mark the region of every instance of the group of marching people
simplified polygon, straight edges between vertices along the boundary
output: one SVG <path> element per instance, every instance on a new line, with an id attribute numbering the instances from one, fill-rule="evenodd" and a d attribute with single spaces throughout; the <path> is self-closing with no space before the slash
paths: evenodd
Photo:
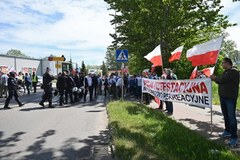
<path id="1" fill-rule="evenodd" d="M 78 72 L 76 71 L 73 75 L 72 73 L 71 75 L 69 71 L 65 71 L 63 72 L 58 74 L 56 86 L 56 91 L 55 89 L 54 95 L 59 95 L 59 105 L 61 106 L 65 104 L 78 102 L 82 99 L 84 100 L 82 101 L 87 101 L 87 96 L 89 93 L 89 100 L 93 102 L 93 96 L 97 97 L 97 94 L 101 94 L 101 89 L 97 89 L 101 83 L 101 78 L 95 74 L 90 73 L 85 76 L 83 72 Z"/>
<path id="2" fill-rule="evenodd" d="M 30 94 L 30 93 L 32 90 L 33 87 L 33 92 L 36 93 L 37 84 L 38 82 L 38 78 L 34 71 L 32 74 L 27 73 L 23 74 L 24 73 L 20 72 L 17 74 L 15 72 L 11 72 L 7 74 L 5 73 L 0 72 L 0 98 L 4 97 L 7 98 L 8 96 L 8 78 L 10 77 L 10 73 L 14 73 L 16 79 L 19 86 L 22 87 L 24 93 Z"/>
<path id="3" fill-rule="evenodd" d="M 89 97 L 89 101 L 93 101 L 93 97 L 97 97 L 97 94 L 102 95 L 102 88 L 103 88 L 105 96 L 112 95 L 115 99 L 121 97 L 122 90 L 123 88 L 123 95 L 138 98 L 136 99 L 141 99 L 142 93 L 142 77 L 153 79 L 177 79 L 176 75 L 169 69 L 165 69 L 162 76 L 158 77 L 155 73 L 143 73 L 136 75 L 132 75 L 124 74 L 123 76 L 119 76 L 113 73 L 109 76 L 105 75 L 103 79 L 100 75 L 98 75 L 89 73 L 85 76 L 83 72 L 79 72 L 71 73 L 68 71 L 64 71 L 58 74 L 57 77 L 50 75 L 50 68 L 46 67 L 46 71 L 43 75 L 43 83 L 41 87 L 43 90 L 42 100 L 40 101 L 39 105 L 45 107 L 44 102 L 48 100 L 49 104 L 48 107 L 51 108 L 55 107 L 52 104 L 53 94 L 59 97 L 59 105 L 62 106 L 65 104 L 78 102 L 83 99 L 83 101 L 87 101 L 87 97 Z M 11 93 L 5 104 L 5 108 L 9 108 L 8 107 L 9 102 L 13 95 L 18 103 L 19 101 L 19 106 L 22 106 L 22 104 L 19 100 L 17 94 L 17 87 L 13 87 L 9 86 L 10 89 L 15 91 L 10 91 Z M 30 78 L 28 74 L 24 75 L 24 79 L 21 73 L 17 76 L 13 78 L 16 79 L 16 85 L 21 86 L 24 80 L 25 85 Z M 172 102 L 165 102 L 167 111 L 170 114 L 174 113 L 173 112 Z M 152 96 L 144 92 L 143 99 L 145 104 L 149 104 L 150 100 Z M 52 86 L 52 81 L 56 78 L 56 87 L 55 92 Z M 29 90 L 30 83 L 25 87 Z M 163 102 L 161 104 L 160 109 L 162 109 Z M 11 73 L 12 78 L 14 74 Z M 36 90 L 34 86 L 34 93 Z M 32 78 L 35 74 L 34 72 Z M 15 80 L 14 83 L 15 86 Z"/>

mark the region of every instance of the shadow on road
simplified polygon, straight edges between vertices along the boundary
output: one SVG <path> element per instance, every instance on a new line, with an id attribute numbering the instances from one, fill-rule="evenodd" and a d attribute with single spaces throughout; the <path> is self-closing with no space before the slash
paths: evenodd
<path id="1" fill-rule="evenodd" d="M 51 148 L 46 148 L 45 144 L 48 138 L 55 135 L 56 134 L 56 130 L 48 130 L 41 135 L 42 136 L 37 137 L 35 142 L 27 148 L 24 152 L 31 153 L 20 159 L 25 160 L 53 160 L 57 159 L 76 160 L 88 160 L 92 159 L 92 150 L 94 145 L 104 144 L 108 144 L 108 136 L 107 138 L 108 133 L 107 129 L 105 130 L 100 131 L 99 135 L 97 135 L 89 136 L 88 138 L 84 139 L 70 138 L 65 141 L 62 145 L 62 146 L 57 147 L 61 149 Z M 0 131 L 0 159 L 9 159 L 9 157 L 14 157 L 18 155 L 22 151 L 7 154 L 3 154 L 3 150 L 7 147 L 14 147 L 18 141 L 22 141 L 21 140 L 20 136 L 26 133 L 24 132 L 18 132 L 12 135 L 12 136 L 5 139 L 2 138 L 4 133 L 3 131 Z M 77 149 L 73 146 L 80 143 L 84 144 L 84 147 Z M 56 158 L 55 154 L 56 152 L 60 152 L 61 156 Z"/>

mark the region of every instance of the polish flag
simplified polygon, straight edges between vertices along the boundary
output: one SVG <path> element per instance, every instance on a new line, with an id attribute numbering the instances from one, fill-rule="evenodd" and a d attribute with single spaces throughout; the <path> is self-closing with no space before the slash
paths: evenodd
<path id="1" fill-rule="evenodd" d="M 170 63 L 174 61 L 175 60 L 179 60 L 183 49 L 183 46 L 181 46 L 177 48 L 171 53 L 171 58 L 170 56 L 169 61 Z"/>
<path id="2" fill-rule="evenodd" d="M 187 50 L 187 59 L 192 62 L 192 66 L 207 65 L 214 64 L 217 62 L 218 54 L 220 50 L 222 44 L 223 38 L 224 37 L 220 37 L 216 39 L 197 45 L 193 46 L 191 49 Z"/>
<path id="3" fill-rule="evenodd" d="M 159 44 L 154 50 L 147 55 L 143 57 L 145 58 L 149 61 L 153 63 L 154 66 L 162 66 L 162 62 L 161 49 Z"/>
<path id="4" fill-rule="evenodd" d="M 190 78 L 188 79 L 195 79 L 197 75 L 197 65 L 192 72 Z"/>
<path id="5" fill-rule="evenodd" d="M 212 67 L 211 67 L 203 69 L 202 72 L 208 77 L 209 77 L 213 74 L 215 67 L 216 66 Z"/>

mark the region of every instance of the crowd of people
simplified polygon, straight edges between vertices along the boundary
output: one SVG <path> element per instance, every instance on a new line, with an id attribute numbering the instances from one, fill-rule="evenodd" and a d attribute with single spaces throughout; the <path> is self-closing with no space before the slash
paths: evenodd
<path id="1" fill-rule="evenodd" d="M 36 93 L 38 80 L 38 77 L 35 72 L 30 73 L 32 74 L 27 73 L 23 74 L 24 73 L 20 72 L 17 74 L 15 72 L 11 72 L 7 74 L 2 72 L 0 72 L 0 98 L 7 98 L 9 93 L 8 90 L 8 80 L 11 75 L 9 74 L 14 73 L 14 77 L 18 80 L 17 81 L 18 86 L 22 88 L 24 94 L 25 93 L 30 94 L 31 92 Z"/>
<path id="2" fill-rule="evenodd" d="M 137 99 L 143 99 L 145 104 L 149 104 L 154 97 L 147 93 L 142 94 L 142 78 L 157 79 L 176 80 L 177 76 L 173 70 L 167 68 L 163 70 L 163 74 L 159 76 L 154 72 L 143 72 L 137 75 L 131 75 L 125 74 L 122 76 L 114 73 L 109 76 L 102 77 L 99 75 L 89 73 L 85 76 L 83 72 L 76 72 L 73 74 L 68 71 L 63 72 L 58 74 L 57 77 L 50 75 L 50 69 L 46 67 L 46 71 L 43 75 L 43 83 L 41 87 L 43 90 L 42 101 L 38 104 L 45 107 L 44 102 L 48 100 L 48 107 L 51 108 L 56 107 L 52 105 L 53 91 L 52 81 L 56 78 L 56 88 L 54 92 L 55 96 L 59 95 L 59 105 L 62 106 L 65 104 L 79 102 L 80 100 L 87 101 L 88 96 L 91 102 L 95 96 L 104 94 L 104 96 L 110 95 L 114 98 L 117 99 L 124 95 L 125 96 L 135 97 Z M 236 145 L 238 141 L 237 131 L 236 108 L 239 86 L 239 71 L 234 67 L 230 58 L 224 58 L 222 65 L 224 71 L 221 76 L 211 75 L 211 79 L 219 85 L 219 90 L 220 102 L 225 124 L 225 131 L 219 136 L 223 138 L 230 137 L 229 145 Z M 20 85 L 29 95 L 32 86 L 33 88 L 33 92 L 36 93 L 36 87 L 38 82 L 38 78 L 34 72 L 30 75 L 26 72 L 24 76 L 21 71 L 17 76 L 15 72 L 10 72 L 8 75 L 3 73 L 0 74 L 0 97 L 5 96 L 7 98 L 5 102 L 4 109 L 10 109 L 9 104 L 13 96 L 20 107 L 24 105 L 19 99 L 18 91 Z M 173 103 L 170 101 L 161 101 L 158 109 L 163 110 L 163 102 L 166 106 L 165 110 L 167 115 L 173 115 Z M 207 78 L 202 71 L 198 71 L 196 78 Z"/>

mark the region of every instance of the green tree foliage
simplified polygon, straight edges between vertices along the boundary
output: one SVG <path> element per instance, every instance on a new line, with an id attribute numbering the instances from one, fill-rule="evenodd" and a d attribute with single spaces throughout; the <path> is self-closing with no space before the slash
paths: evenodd
<path id="1" fill-rule="evenodd" d="M 87 74 L 87 72 L 84 61 L 82 61 L 81 68 L 81 70 L 80 71 L 84 73 L 85 76 Z"/>
<path id="2" fill-rule="evenodd" d="M 163 59 L 163 66 L 166 67 L 175 68 L 179 78 L 189 78 L 193 68 L 186 58 L 186 50 L 197 44 L 207 41 L 215 37 L 228 27 L 234 25 L 229 23 L 226 16 L 218 14 L 222 7 L 220 4 L 220 0 L 198 0 L 194 1 L 190 0 L 132 0 L 104 0 L 109 4 L 111 9 L 116 11 L 116 15 L 113 15 L 112 24 L 116 26 L 116 34 L 111 34 L 114 40 L 113 42 L 113 46 L 120 45 L 121 48 L 125 48 L 129 50 L 129 64 L 130 72 L 138 73 L 142 71 L 143 69 L 152 67 L 150 63 L 143 57 L 151 52 L 157 45 L 161 44 L 161 51 Z M 180 61 L 172 63 L 167 62 L 171 52 L 180 45 L 184 45 L 184 52 Z M 109 61 L 107 59 L 107 66 Z"/>
<path id="3" fill-rule="evenodd" d="M 103 61 L 101 66 L 102 74 L 103 75 L 107 75 L 107 73 L 108 71 L 104 61 Z"/>
<path id="4" fill-rule="evenodd" d="M 107 50 L 105 60 L 106 58 L 106 66 L 108 69 L 109 70 L 117 70 L 121 69 L 121 63 L 117 63 L 116 60 L 116 49 L 112 48 L 113 47 L 108 47 Z"/>
<path id="5" fill-rule="evenodd" d="M 10 50 L 5 54 L 8 55 L 21 57 L 30 57 L 26 55 L 19 50 L 13 49 L 12 49 Z"/>

